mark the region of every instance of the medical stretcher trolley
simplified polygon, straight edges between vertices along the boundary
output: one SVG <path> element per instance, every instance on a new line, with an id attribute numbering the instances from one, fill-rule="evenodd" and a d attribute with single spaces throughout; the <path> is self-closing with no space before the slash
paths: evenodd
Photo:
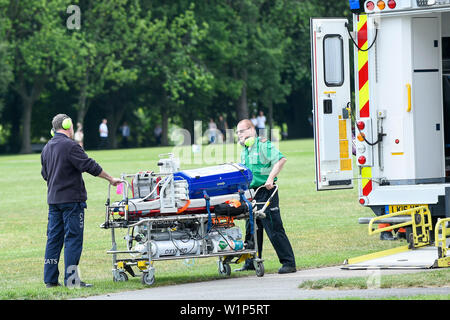
<path id="1" fill-rule="evenodd" d="M 265 217 L 265 210 L 279 187 L 275 187 L 271 197 L 266 203 L 258 203 L 254 200 L 256 193 L 261 189 L 253 190 L 248 188 L 252 178 L 252 172 L 241 164 L 229 163 L 216 166 L 180 171 L 178 161 L 172 154 L 160 155 L 159 173 L 150 171 L 133 174 L 122 174 L 122 200 L 111 202 L 111 185 L 108 186 L 105 221 L 100 227 L 111 230 L 112 249 L 106 252 L 112 255 L 112 272 L 114 281 L 128 281 L 127 273 L 134 277 L 136 268 L 144 285 L 152 285 L 155 280 L 154 262 L 181 259 L 218 257 L 218 270 L 220 275 L 229 276 L 231 272 L 230 263 L 242 263 L 248 258 L 253 258 L 256 274 L 259 278 L 265 274 L 263 260 L 258 255 L 256 224 L 256 219 Z M 249 219 L 251 240 L 243 241 L 242 230 L 233 222 L 240 219 Z M 126 250 L 118 250 L 115 228 L 126 228 L 127 232 L 125 238 Z M 127 196 L 131 190 L 132 197 Z M 118 257 L 127 254 L 126 258 Z"/>

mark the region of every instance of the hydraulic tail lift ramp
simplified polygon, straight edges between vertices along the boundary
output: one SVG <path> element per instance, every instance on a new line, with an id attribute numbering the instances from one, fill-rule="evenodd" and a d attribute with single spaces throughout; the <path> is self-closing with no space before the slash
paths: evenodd
<path id="1" fill-rule="evenodd" d="M 423 269 L 443 267 L 450 267 L 450 257 L 448 248 L 450 243 L 447 239 L 450 235 L 450 228 L 447 228 L 450 218 L 443 219 L 439 219 L 432 234 L 432 228 L 430 211 L 424 206 L 423 206 L 369 219 L 360 217 L 359 221 L 362 225 L 368 223 L 369 235 L 377 234 L 394 228 L 411 227 L 412 231 L 408 236 L 408 245 L 386 250 L 349 259 L 345 261 L 341 269 L 366 269 L 377 268 L 381 269 L 410 268 Z M 374 229 L 373 224 L 386 223 L 392 224 L 390 226 L 382 228 Z"/>
<path id="2" fill-rule="evenodd" d="M 317 191 L 358 188 L 358 200 L 361 205 L 372 210 L 376 218 L 364 218 L 360 223 L 369 223 L 369 235 L 405 226 L 409 245 L 345 261 L 345 267 L 393 267 L 412 268 L 449 267 L 448 246 L 450 210 L 450 0 L 349 0 L 350 9 L 353 14 L 352 22 L 345 18 L 311 18 L 311 68 L 316 181 Z M 390 227 L 373 229 L 373 225 L 381 227 L 380 223 L 390 223 Z M 353 67 L 354 89 L 351 85 L 351 67 Z"/>

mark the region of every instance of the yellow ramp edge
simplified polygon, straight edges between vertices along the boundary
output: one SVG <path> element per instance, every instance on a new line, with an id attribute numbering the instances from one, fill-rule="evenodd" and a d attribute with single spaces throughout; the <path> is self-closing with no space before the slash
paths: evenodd
<path id="1" fill-rule="evenodd" d="M 366 255 L 351 259 L 346 260 L 341 267 L 343 269 L 371 269 L 375 268 L 380 269 L 426 269 L 440 267 L 444 267 L 447 262 L 448 255 L 438 260 L 438 251 L 436 247 L 432 246 L 426 246 L 414 249 L 408 249 L 408 245 L 402 247 L 394 248 L 371 254 Z"/>
<path id="2" fill-rule="evenodd" d="M 385 250 L 365 255 L 353 258 L 351 258 L 347 259 L 344 263 L 344 265 L 351 264 L 355 264 L 363 262 L 370 260 L 379 258 L 407 251 L 409 250 L 408 245 L 404 246 L 403 246 Z"/>

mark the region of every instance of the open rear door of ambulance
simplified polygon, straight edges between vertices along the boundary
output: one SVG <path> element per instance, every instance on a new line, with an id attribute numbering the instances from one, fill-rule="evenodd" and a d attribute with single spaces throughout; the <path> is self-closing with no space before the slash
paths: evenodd
<path id="1" fill-rule="evenodd" d="M 316 190 L 329 190 L 353 188 L 352 141 L 350 106 L 349 43 L 348 33 L 346 27 L 347 19 L 329 18 L 322 19 L 311 19 L 311 57 L 313 108 L 313 121 L 315 146 Z"/>

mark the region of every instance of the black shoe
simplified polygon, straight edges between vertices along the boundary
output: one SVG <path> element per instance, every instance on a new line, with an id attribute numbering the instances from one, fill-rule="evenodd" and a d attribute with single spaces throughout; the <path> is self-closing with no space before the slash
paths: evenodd
<path id="1" fill-rule="evenodd" d="M 381 232 L 380 236 L 380 240 L 395 240 L 395 238 L 393 236 L 391 232 L 384 231 L 386 232 Z"/>
<path id="2" fill-rule="evenodd" d="M 244 263 L 244 264 L 241 268 L 233 270 L 236 272 L 245 271 L 255 270 L 255 267 L 251 264 Z"/>
<path id="3" fill-rule="evenodd" d="M 279 274 L 294 273 L 297 271 L 295 267 L 289 266 L 282 266 L 278 271 Z"/>
<path id="4" fill-rule="evenodd" d="M 72 288 L 76 287 L 74 288 L 86 288 L 93 287 L 93 285 L 91 284 L 86 283 L 82 281 L 81 281 L 78 283 L 72 284 L 68 286 L 66 283 L 66 287 Z"/>
<path id="5" fill-rule="evenodd" d="M 93 287 L 93 285 L 91 284 L 86 283 L 82 281 L 80 283 L 80 287 L 88 288 L 89 287 Z"/>
<path id="6" fill-rule="evenodd" d="M 63 286 L 59 283 L 46 283 L 46 288 L 50 288 Z"/>

